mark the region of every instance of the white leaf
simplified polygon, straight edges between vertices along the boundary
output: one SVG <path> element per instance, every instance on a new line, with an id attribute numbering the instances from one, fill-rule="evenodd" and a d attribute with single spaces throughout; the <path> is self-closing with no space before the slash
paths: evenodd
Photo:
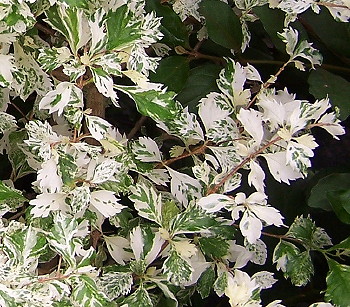
<path id="1" fill-rule="evenodd" d="M 89 130 L 93 138 L 97 139 L 95 140 L 100 140 L 104 138 L 111 127 L 111 124 L 109 123 L 105 120 L 99 117 L 85 114 L 86 123 Z"/>
<path id="2" fill-rule="evenodd" d="M 103 216 L 107 218 L 115 215 L 116 214 L 121 212 L 121 211 L 125 206 L 122 205 L 118 203 L 118 199 L 114 196 L 114 192 L 109 191 L 105 190 L 98 190 L 100 191 L 95 191 L 91 193 L 91 198 L 90 205 L 103 215 Z"/>
<path id="3" fill-rule="evenodd" d="M 295 170 L 289 165 L 287 165 L 286 154 L 285 152 L 277 152 L 275 153 L 264 154 L 260 156 L 262 156 L 266 159 L 270 172 L 273 176 L 278 182 L 284 182 L 288 184 L 290 180 L 294 180 L 303 177 L 301 173 Z"/>
<path id="4" fill-rule="evenodd" d="M 132 150 L 138 160 L 145 162 L 161 162 L 162 160 L 160 152 L 157 144 L 155 141 L 148 137 L 140 137 L 137 142 L 135 142 L 132 146 Z"/>
<path id="5" fill-rule="evenodd" d="M 104 236 L 104 239 L 106 243 L 107 247 L 108 250 L 111 256 L 118 264 L 125 265 L 125 261 L 129 261 L 133 257 L 132 253 L 127 250 L 130 249 L 130 245 L 128 240 L 120 236 Z"/>
<path id="6" fill-rule="evenodd" d="M 186 207 L 189 201 L 190 200 L 195 199 L 201 197 L 201 193 L 202 188 L 198 180 L 195 179 L 186 174 L 181 173 L 173 170 L 167 167 L 168 170 L 171 177 L 171 181 L 170 184 L 171 188 L 171 192 L 176 199 Z"/>
<path id="7" fill-rule="evenodd" d="M 44 192 L 51 193 L 60 192 L 63 184 L 61 178 L 58 174 L 57 165 L 55 159 L 51 158 L 51 159 L 46 161 L 42 163 L 41 167 L 43 167 L 38 171 L 37 180 L 36 184 L 37 183 L 42 191 Z"/>
<path id="8" fill-rule="evenodd" d="M 329 133 L 336 139 L 339 139 L 338 136 L 341 135 L 345 134 L 345 129 L 339 124 L 340 122 L 336 117 L 334 113 L 329 113 L 325 114 L 320 118 L 319 123 L 321 124 L 320 127 L 324 129 Z"/>
<path id="9" fill-rule="evenodd" d="M 262 225 L 261 220 L 252 214 L 247 210 L 248 211 L 245 211 L 239 225 L 239 227 L 243 236 L 247 239 L 249 243 L 253 244 L 259 239 L 261 235 Z"/>
<path id="10" fill-rule="evenodd" d="M 263 138 L 263 128 L 262 113 L 252 109 L 248 110 L 241 108 L 239 114 L 237 114 L 237 119 L 241 122 L 245 129 L 253 138 L 257 143 L 258 144 L 260 144 Z"/>
<path id="11" fill-rule="evenodd" d="M 249 209 L 260 219 L 266 223 L 268 225 L 274 225 L 278 227 L 283 225 L 282 216 L 278 210 L 270 206 L 266 205 L 251 204 L 250 206 L 249 204 Z"/>
<path id="12" fill-rule="evenodd" d="M 197 251 L 196 245 L 192 243 L 188 242 L 190 241 L 186 239 L 179 241 L 172 241 L 172 245 L 173 247 L 179 255 L 183 258 L 189 258 L 193 256 Z"/>
<path id="13" fill-rule="evenodd" d="M 267 289 L 272 287 L 275 282 L 278 280 L 273 277 L 273 273 L 266 271 L 261 271 L 256 273 L 252 276 L 252 279 L 258 284 L 260 289 Z"/>
<path id="14" fill-rule="evenodd" d="M 253 185 L 257 191 L 261 192 L 265 191 L 264 190 L 265 183 L 264 185 L 265 174 L 263 170 L 258 163 L 253 160 L 251 160 L 249 164 L 250 171 L 248 177 L 248 183 L 251 187 Z"/>
<path id="15" fill-rule="evenodd" d="M 143 255 L 142 256 L 144 246 L 144 242 L 141 228 L 142 227 L 138 226 L 131 231 L 130 236 L 130 246 L 133 251 L 136 260 L 140 260 Z"/>
<path id="16" fill-rule="evenodd" d="M 91 182 L 97 184 L 104 182 L 108 180 L 113 176 L 117 169 L 121 164 L 112 159 L 105 159 L 95 167 L 94 172 L 93 178 L 92 178 Z"/>
<path id="17" fill-rule="evenodd" d="M 256 264 L 260 265 L 264 265 L 266 261 L 267 257 L 267 248 L 265 243 L 260 239 L 258 239 L 254 244 L 248 243 L 250 242 L 245 242 L 245 246 L 250 253 L 251 253 L 251 257 L 250 261 Z"/>
<path id="18" fill-rule="evenodd" d="M 48 109 L 50 114 L 58 110 L 58 115 L 61 115 L 65 107 L 70 103 L 74 103 L 74 106 L 82 108 L 84 106 L 83 101 L 83 94 L 81 90 L 73 84 L 69 82 L 62 82 L 57 85 L 56 89 L 49 92 L 42 98 L 39 104 L 39 109 Z"/>
<path id="19" fill-rule="evenodd" d="M 228 196 L 220 194 L 210 194 L 210 195 L 203 197 L 199 200 L 197 204 L 203 209 L 207 212 L 210 213 L 218 212 L 219 211 L 226 206 L 234 204 L 234 200 L 232 199 Z"/>
<path id="20" fill-rule="evenodd" d="M 37 195 L 37 197 L 29 202 L 30 206 L 31 205 L 35 207 L 31 210 L 31 214 L 35 217 L 47 217 L 51 211 L 55 211 L 66 212 L 68 208 L 67 209 L 67 205 L 65 202 L 66 194 L 64 193 L 54 193 L 52 194 L 48 193 L 45 193 Z"/>
<path id="21" fill-rule="evenodd" d="M 96 68 L 90 67 L 90 69 L 92 73 L 94 82 L 98 91 L 103 95 L 106 97 L 111 98 L 112 102 L 116 102 L 117 98 L 118 98 L 116 92 L 115 92 L 113 87 L 114 83 L 112 77 L 106 72 L 101 68 Z"/>
<path id="22" fill-rule="evenodd" d="M 13 77 L 12 72 L 16 69 L 13 62 L 14 62 L 14 59 L 12 55 L 10 55 L 0 54 L 0 86 L 3 87 L 8 87 L 12 81 Z"/>
<path id="23" fill-rule="evenodd" d="M 212 92 L 204 98 L 200 100 L 200 103 L 198 113 L 204 125 L 207 133 L 214 123 L 214 122 L 219 121 L 225 119 L 229 116 L 231 112 L 227 106 L 224 106 L 228 104 L 223 95 L 215 92 Z"/>

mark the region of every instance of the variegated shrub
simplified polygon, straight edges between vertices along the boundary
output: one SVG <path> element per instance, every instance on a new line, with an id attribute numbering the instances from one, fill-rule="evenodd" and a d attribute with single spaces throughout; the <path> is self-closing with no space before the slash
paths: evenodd
<path id="1" fill-rule="evenodd" d="M 350 266 L 344 263 L 350 252 L 349 238 L 334 246 L 324 228 L 317 226 L 310 216 L 297 216 L 289 226 L 284 220 L 284 211 L 270 204 L 266 180 L 267 175 L 282 185 L 307 176 L 317 143 L 313 133 L 315 127 L 323 129 L 336 139 L 346 132 L 340 123 L 339 110 L 328 95 L 308 99 L 279 84 L 279 77 L 288 68 L 301 70 L 305 74 L 322 64 L 322 56 L 295 22 L 301 14 L 330 13 L 337 23 L 346 24 L 350 17 L 350 1 L 332 0 L 275 1 L 163 0 L 2 0 L 0 4 L 0 122 L 2 163 L 12 169 L 0 183 L 0 271 L 0 306 L 187 306 L 195 295 L 204 301 L 210 295 L 224 296 L 231 306 L 284 306 L 279 297 L 263 301 L 259 292 L 273 287 L 278 280 L 266 267 L 271 262 L 296 286 L 306 286 L 314 274 L 313 253 L 323 254 L 329 266 L 323 303 L 312 302 L 314 306 L 347 306 L 349 301 Z M 251 26 L 260 22 L 270 31 L 264 20 L 267 13 L 283 16 L 282 28 L 273 38 L 271 44 L 283 45 L 284 60 L 276 74 L 267 75 L 243 57 L 253 42 Z M 188 104 L 181 100 L 189 68 L 202 69 L 199 60 L 216 67 L 215 84 Z M 115 110 L 134 110 L 142 117 L 129 129 L 117 129 L 118 122 L 128 120 L 111 116 Z M 207 41 L 226 50 L 224 55 L 199 53 Z M 263 241 L 268 236 L 278 238 L 273 247 Z M 193 73 L 200 85 L 203 75 Z M 190 90 L 196 91 L 196 83 L 189 82 Z M 335 193 L 329 199 L 338 204 Z M 141 127 L 146 120 L 150 129 Z M 342 189 L 345 202 L 347 190 Z M 340 203 L 340 209 L 349 210 Z"/>

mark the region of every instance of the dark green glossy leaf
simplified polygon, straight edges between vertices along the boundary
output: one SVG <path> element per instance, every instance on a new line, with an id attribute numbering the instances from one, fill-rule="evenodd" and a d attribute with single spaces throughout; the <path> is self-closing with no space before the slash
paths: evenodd
<path id="1" fill-rule="evenodd" d="M 341 249 L 345 250 L 349 250 L 350 253 L 350 237 L 349 237 L 345 239 L 339 243 L 335 245 L 328 249 L 332 251 L 333 250 Z"/>
<path id="2" fill-rule="evenodd" d="M 204 97 L 210 92 L 219 90 L 216 84 L 216 80 L 222 67 L 212 64 L 205 64 L 194 68 L 190 71 L 189 76 L 181 92 L 177 95 L 176 99 L 180 101 L 184 106 L 188 106 L 190 111 L 194 112 L 199 100 Z"/>
<path id="3" fill-rule="evenodd" d="M 350 41 L 350 27 L 349 23 L 335 21 L 327 9 L 321 7 L 321 12 L 318 14 L 314 14 L 311 10 L 306 12 L 303 15 L 303 19 L 306 24 L 311 31 L 327 46 L 327 48 L 336 53 L 341 57 L 345 56 L 350 58 L 350 45 L 344 42 Z"/>
<path id="4" fill-rule="evenodd" d="M 308 201 L 308 206 L 316 208 L 320 208 L 324 210 L 331 211 L 332 207 L 327 197 L 327 192 L 333 191 L 350 189 L 350 174 L 346 173 L 335 173 L 326 176 L 320 179 L 317 183 L 311 190 L 310 195 Z"/>
<path id="5" fill-rule="evenodd" d="M 162 42 L 168 45 L 173 48 L 180 45 L 184 47 L 189 47 L 188 38 L 189 34 L 187 29 L 185 25 L 180 18 L 169 6 L 161 4 L 161 1 L 157 0 L 147 0 L 145 8 L 147 12 L 155 11 L 158 17 L 162 17 L 161 22 L 161 31 L 164 35 Z"/>
<path id="6" fill-rule="evenodd" d="M 227 48 L 232 49 L 239 51 L 241 47 L 243 37 L 242 32 L 240 20 L 229 5 L 223 2 L 212 0 L 203 0 L 200 5 L 200 12 L 205 18 L 208 31 L 209 38 L 218 44 Z"/>
<path id="7" fill-rule="evenodd" d="M 157 83 L 162 83 L 167 86 L 169 90 L 173 91 L 178 92 L 183 88 L 185 84 L 189 74 L 189 63 L 186 57 L 180 56 L 171 56 L 165 58 L 161 60 L 157 69 L 155 73 L 151 73 L 150 80 Z"/>
<path id="8" fill-rule="evenodd" d="M 309 77 L 308 82 L 310 86 L 309 91 L 315 98 L 320 99 L 324 98 L 328 96 L 332 105 L 339 107 L 340 111 L 340 119 L 345 120 L 349 116 L 350 112 L 350 105 L 349 101 L 350 93 L 350 82 L 339 76 L 320 68 L 311 72 Z"/>
<path id="9" fill-rule="evenodd" d="M 331 191 L 327 192 L 327 198 L 331 204 L 332 207 L 334 212 L 342 223 L 350 224 L 350 190 L 337 190 L 335 191 Z"/>
<path id="10" fill-rule="evenodd" d="M 338 306 L 349 306 L 350 298 L 350 266 L 346 265 L 339 264 L 339 263 L 331 259 L 327 259 L 330 271 L 329 272 L 326 279 L 327 285 L 327 289 L 325 295 L 326 300 L 329 301 Z"/>

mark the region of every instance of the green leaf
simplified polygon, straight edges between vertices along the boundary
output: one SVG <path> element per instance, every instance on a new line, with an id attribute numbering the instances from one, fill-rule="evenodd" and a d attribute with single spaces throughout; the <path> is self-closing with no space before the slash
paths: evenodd
<path id="1" fill-rule="evenodd" d="M 205 255 L 214 259 L 216 259 L 224 257 L 228 253 L 229 245 L 227 241 L 227 240 L 217 237 L 201 237 L 203 238 L 199 238 L 199 245 L 201 249 Z"/>
<path id="2" fill-rule="evenodd" d="M 64 184 L 69 185 L 73 183 L 75 178 L 75 176 L 78 170 L 78 165 L 77 167 L 76 162 L 73 156 L 62 152 L 60 152 L 59 155 L 58 164 L 61 177 Z"/>
<path id="3" fill-rule="evenodd" d="M 123 302 L 123 306 L 134 307 L 153 307 L 154 305 L 148 293 L 144 288 L 143 286 L 140 286 L 134 293 L 126 298 Z"/>
<path id="4" fill-rule="evenodd" d="M 60 2 L 65 3 L 70 7 L 75 7 L 83 9 L 88 9 L 88 2 L 85 0 L 59 0 Z"/>
<path id="5" fill-rule="evenodd" d="M 273 262 L 277 264 L 277 269 L 281 269 L 284 273 L 285 278 L 290 278 L 292 283 L 296 286 L 305 286 L 309 281 L 314 271 L 313 263 L 312 263 L 310 255 L 308 251 L 301 252 L 295 245 L 289 242 L 281 241 L 276 247 L 273 254 Z"/>
<path id="6" fill-rule="evenodd" d="M 68 41 L 74 55 L 76 55 L 78 50 L 86 43 L 89 38 L 85 32 L 88 25 L 87 20 L 84 14 L 83 10 L 76 7 L 67 7 L 62 5 L 60 6 L 52 6 L 46 12 L 47 19 L 45 21 L 62 34 L 63 34 Z"/>
<path id="7" fill-rule="evenodd" d="M 241 47 L 243 38 L 241 25 L 239 17 L 237 16 L 229 5 L 223 2 L 212 0 L 205 0 L 200 3 L 200 12 L 205 18 L 208 31 L 209 38 L 216 43 L 227 48 L 232 49 L 239 51 Z"/>
<path id="8" fill-rule="evenodd" d="M 139 90 L 134 87 L 118 86 L 114 86 L 118 89 L 127 94 L 135 101 L 137 109 L 141 114 L 149 117 L 156 121 L 167 121 L 172 120 L 177 117 L 181 109 L 181 105 L 173 99 L 176 93 L 170 92 L 163 92 L 154 90 L 142 91 Z"/>
<path id="9" fill-rule="evenodd" d="M 189 62 L 187 58 L 183 56 L 172 56 L 164 58 L 160 61 L 155 73 L 150 73 L 150 81 L 158 83 L 162 83 L 167 86 L 169 90 L 177 92 L 181 91 L 185 84 L 189 74 Z"/>
<path id="10" fill-rule="evenodd" d="M 97 283 L 99 287 L 107 296 L 111 300 L 116 300 L 119 296 L 123 295 L 127 295 L 131 290 L 133 282 L 132 272 L 109 272 L 103 274 L 99 279 L 98 277 Z"/>
<path id="11" fill-rule="evenodd" d="M 185 211 L 176 216 L 173 220 L 171 224 L 171 230 L 172 234 L 187 233 L 205 232 L 210 231 L 211 228 L 216 226 L 221 223 L 215 220 L 214 215 L 209 214 L 205 213 L 202 209 L 196 206 L 188 206 Z"/>
<path id="12" fill-rule="evenodd" d="M 182 284 L 190 281 L 192 276 L 192 272 L 194 271 L 193 267 L 174 250 L 172 250 L 168 258 L 164 261 L 163 266 L 163 271 L 167 276 L 168 281 L 173 284 L 176 285 L 182 285 Z"/>
<path id="13" fill-rule="evenodd" d="M 160 225 L 161 225 L 161 196 L 157 194 L 157 193 L 150 183 L 146 182 L 139 183 L 134 187 L 130 187 L 131 194 L 129 198 L 135 203 L 135 208 L 140 216 L 150 220 L 154 221 Z"/>
<path id="14" fill-rule="evenodd" d="M 190 70 L 189 76 L 183 88 L 176 97 L 184 106 L 188 106 L 190 111 L 194 112 L 198 103 L 200 99 L 204 97 L 209 93 L 214 91 L 218 91 L 216 80 L 221 70 L 220 66 L 212 64 L 205 64 Z"/>
<path id="15" fill-rule="evenodd" d="M 332 105 L 337 106 L 340 110 L 340 119 L 345 120 L 349 116 L 350 112 L 350 105 L 348 101 L 348 97 L 350 96 L 350 82 L 343 78 L 339 76 L 320 68 L 312 71 L 309 77 L 308 82 L 310 86 L 309 91 L 315 98 L 320 99 L 324 98 L 328 96 Z"/>
<path id="16" fill-rule="evenodd" d="M 327 197 L 327 193 L 333 191 L 342 190 L 346 190 L 350 189 L 350 173 L 334 173 L 324 177 L 320 179 L 317 183 L 311 190 L 310 195 L 308 201 L 308 206 L 315 208 L 320 208 L 328 211 L 332 211 L 332 207 Z"/>
<path id="17" fill-rule="evenodd" d="M 350 237 L 349 237 L 345 239 L 344 240 L 328 249 L 329 251 L 338 250 L 336 249 L 344 250 L 348 250 L 348 253 L 350 253 Z"/>
<path id="18" fill-rule="evenodd" d="M 327 260 L 329 267 L 330 271 L 329 271 L 326 279 L 327 285 L 327 289 L 325 295 L 326 301 L 331 301 L 334 305 L 341 306 L 348 306 L 350 301 L 350 266 L 346 265 L 339 264 L 339 263 L 333 260 L 328 258 Z"/>
<path id="19" fill-rule="evenodd" d="M 25 130 L 18 131 L 14 131 L 10 133 L 9 137 L 9 141 L 8 158 L 11 164 L 14 176 L 13 182 L 20 178 L 24 176 L 34 172 L 34 171 L 28 164 L 26 155 L 20 147 L 23 142 L 23 140 L 27 138 L 27 134 Z"/>
<path id="20" fill-rule="evenodd" d="M 335 21 L 333 17 L 329 13 L 326 8 L 321 8 L 320 13 L 316 14 L 310 10 L 306 11 L 303 15 L 303 20 L 307 23 L 311 30 L 317 37 L 317 39 L 322 41 L 327 47 L 329 49 L 337 54 L 342 57 L 350 57 L 350 45 L 343 42 L 349 41 L 350 37 L 350 27 L 349 23 Z"/>
<path id="21" fill-rule="evenodd" d="M 327 192 L 327 198 L 331 204 L 332 207 L 334 212 L 342 223 L 350 224 L 350 190 L 337 190 L 335 191 L 331 191 Z"/>
<path id="22" fill-rule="evenodd" d="M 302 241 L 305 245 L 306 248 L 323 248 L 324 246 L 328 246 L 332 244 L 330 238 L 324 230 L 323 228 L 317 227 L 310 217 L 306 217 L 300 216 L 302 217 L 296 217 L 293 223 L 290 227 L 286 235 L 287 236 Z"/>
<path id="23" fill-rule="evenodd" d="M 10 201 L 14 199 L 21 202 L 26 201 L 26 199 L 19 190 L 10 187 L 6 185 L 1 181 L 0 182 L 0 203 L 3 202 Z"/>
<path id="24" fill-rule="evenodd" d="M 107 23 L 106 21 L 108 35 L 107 50 L 117 49 L 121 49 L 130 46 L 136 40 L 140 38 L 141 36 L 138 29 L 141 21 L 134 22 L 134 19 L 131 24 L 132 15 L 127 6 L 128 5 L 123 5 L 114 11 L 109 9 L 107 16 Z"/>
<path id="25" fill-rule="evenodd" d="M 74 276 L 69 279 L 73 282 L 71 298 L 74 303 L 74 305 L 78 305 L 82 307 L 99 307 L 114 306 L 114 304 L 110 302 L 107 298 L 105 294 L 98 290 L 95 281 L 87 275 L 81 275 L 77 276 Z"/>
<path id="26" fill-rule="evenodd" d="M 180 210 L 174 201 L 170 200 L 166 200 L 162 205 L 162 213 L 161 211 L 162 217 L 162 224 L 165 229 L 168 229 L 171 221 L 175 216 L 177 216 L 180 211 Z"/>
<path id="27" fill-rule="evenodd" d="M 198 282 L 197 286 L 197 290 L 203 299 L 208 297 L 210 294 L 214 284 L 216 277 L 214 268 L 211 265 L 207 270 L 203 272 Z"/>
<path id="28" fill-rule="evenodd" d="M 282 31 L 284 27 L 284 23 L 285 15 L 281 10 L 274 10 L 270 9 L 268 5 L 258 6 L 253 8 L 254 13 L 258 16 L 260 21 L 273 43 L 276 48 L 283 53 L 285 53 L 285 45 L 280 39 L 277 35 L 277 33 Z"/>
<path id="29" fill-rule="evenodd" d="M 161 42 L 162 42 L 174 48 L 177 46 L 189 47 L 188 36 L 189 36 L 188 31 L 185 25 L 180 18 L 170 7 L 166 5 L 162 5 L 160 1 L 156 0 L 147 0 L 146 3 L 145 8 L 147 12 L 155 11 L 158 17 L 162 17 L 161 22 L 161 26 L 160 30 L 164 35 Z"/>

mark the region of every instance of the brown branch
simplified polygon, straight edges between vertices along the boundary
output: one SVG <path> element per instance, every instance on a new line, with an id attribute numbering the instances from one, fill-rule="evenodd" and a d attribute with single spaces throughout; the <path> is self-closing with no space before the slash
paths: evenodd
<path id="1" fill-rule="evenodd" d="M 262 84 L 259 91 L 258 92 L 248 104 L 245 108 L 246 109 L 250 108 L 255 102 L 256 101 L 258 96 L 262 91 L 263 90 L 268 88 L 273 82 L 266 81 L 266 82 Z M 276 73 L 276 74 L 271 77 L 270 80 L 273 76 L 274 79 L 277 79 L 279 75 L 283 72 L 286 67 L 290 62 L 291 61 L 288 61 L 282 65 Z"/>
<path id="2" fill-rule="evenodd" d="M 197 147 L 193 150 L 192 151 L 188 151 L 184 153 L 177 157 L 172 158 L 161 162 L 157 164 L 156 168 L 161 168 L 165 166 L 167 166 L 179 160 L 195 155 L 203 154 L 208 146 L 210 142 L 208 141 L 207 140 L 204 144 Z"/>
<path id="3" fill-rule="evenodd" d="M 139 120 L 136 122 L 134 126 L 130 131 L 127 136 L 127 139 L 132 139 L 141 128 L 144 123 L 147 119 L 147 117 L 145 116 L 141 116 Z"/>
<path id="4" fill-rule="evenodd" d="M 322 2 L 318 2 L 315 4 L 327 7 L 336 8 L 340 8 L 349 9 L 350 11 L 350 8 L 348 6 L 344 5 L 337 4 L 333 3 Z"/>
<path id="5" fill-rule="evenodd" d="M 53 36 L 56 34 L 56 31 L 52 29 L 47 27 L 44 25 L 40 23 L 36 23 L 35 26 L 38 30 L 48 35 Z"/>
<path id="6" fill-rule="evenodd" d="M 276 137 L 276 138 L 272 140 L 263 146 L 255 152 L 251 154 L 247 157 L 227 174 L 219 183 L 215 185 L 207 191 L 206 195 L 209 195 L 217 192 L 221 186 L 235 174 L 247 163 L 251 160 L 258 156 L 261 153 L 270 146 L 279 141 L 283 138 L 279 137 Z"/>

